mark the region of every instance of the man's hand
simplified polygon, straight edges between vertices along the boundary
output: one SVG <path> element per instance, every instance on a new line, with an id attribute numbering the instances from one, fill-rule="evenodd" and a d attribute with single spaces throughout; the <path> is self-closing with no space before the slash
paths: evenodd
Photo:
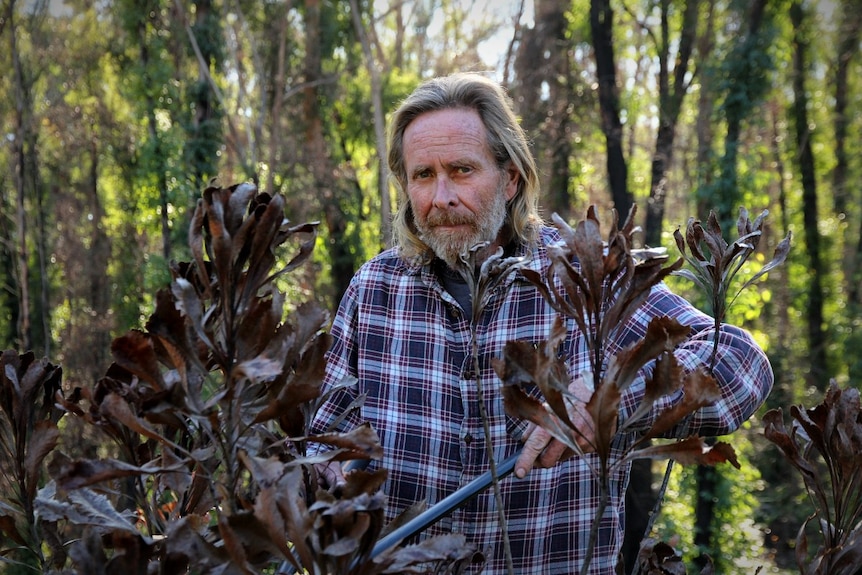
<path id="1" fill-rule="evenodd" d="M 563 443 L 554 438 L 548 431 L 530 422 L 523 436 L 525 443 L 521 453 L 516 462 L 515 469 L 515 475 L 519 478 L 525 477 L 533 467 L 545 468 L 554 466 L 559 462 L 568 459 L 574 455 L 574 451 Z M 586 387 L 584 379 L 579 377 L 569 385 L 569 390 L 576 400 L 569 407 L 569 417 L 581 434 L 576 436 L 576 441 L 583 451 L 591 451 L 595 436 L 592 418 L 586 410 L 586 402 L 591 398 L 591 391 Z"/>
<path id="2" fill-rule="evenodd" d="M 340 462 L 332 461 L 324 463 L 318 463 L 314 465 L 318 475 L 318 482 L 320 486 L 325 489 L 332 489 L 345 483 L 345 480 L 342 467 Z"/>

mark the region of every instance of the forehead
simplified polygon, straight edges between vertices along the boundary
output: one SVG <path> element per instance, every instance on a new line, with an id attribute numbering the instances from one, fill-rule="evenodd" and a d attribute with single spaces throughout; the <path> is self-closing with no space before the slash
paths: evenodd
<path id="1" fill-rule="evenodd" d="M 475 110 L 466 108 L 457 108 L 426 112 L 416 117 L 405 129 L 403 141 L 405 160 L 409 163 L 413 161 L 424 161 L 434 156 L 445 157 L 462 154 L 477 155 L 491 157 L 487 141 L 487 133 L 480 116 Z"/>

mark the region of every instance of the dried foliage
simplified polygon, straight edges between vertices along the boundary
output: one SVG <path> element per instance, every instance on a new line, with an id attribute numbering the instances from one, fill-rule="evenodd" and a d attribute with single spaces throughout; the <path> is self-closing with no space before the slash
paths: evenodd
<path id="1" fill-rule="evenodd" d="M 769 211 L 765 210 L 752 222 L 749 218 L 748 211 L 742 206 L 737 222 L 738 237 L 729 245 L 724 238 L 715 212 L 710 212 L 705 228 L 699 220 L 690 217 L 684 237 L 678 229 L 674 232 L 675 243 L 691 269 L 680 269 L 674 273 L 692 281 L 703 291 L 710 303 L 716 325 L 716 335 L 728 309 L 742 291 L 752 285 L 785 261 L 791 246 L 791 232 L 779 242 L 770 261 L 734 290 L 734 278 L 757 248 L 762 234 L 762 226 Z M 714 366 L 717 350 L 718 337 L 716 337 L 710 367 Z"/>
<path id="2" fill-rule="evenodd" d="M 607 354 L 606 344 L 647 298 L 652 287 L 680 268 L 682 259 L 666 265 L 668 259 L 665 250 L 638 250 L 633 248 L 633 235 L 639 230 L 633 225 L 634 209 L 620 228 L 615 215 L 606 240 L 602 238 L 597 214 L 592 206 L 582 221 L 572 228 L 555 214 L 554 221 L 564 242 L 549 248 L 550 265 L 545 279 L 536 271 L 523 270 L 524 275 L 536 286 L 561 317 L 573 318 L 584 337 L 590 355 L 591 373 L 573 374 L 590 381 L 593 392 L 586 406 L 592 430 L 579 429 L 569 416 L 579 400 L 568 390 L 569 382 L 565 358 L 560 358 L 556 352 L 567 333 L 563 322 L 558 320 L 544 345 L 536 346 L 521 342 L 508 342 L 503 357 L 494 364 L 502 381 L 505 405 L 511 415 L 527 419 L 543 427 L 576 453 L 595 452 L 601 464 L 593 471 L 600 483 L 601 498 L 582 572 L 587 573 L 599 523 L 609 496 L 608 479 L 613 468 L 636 458 L 670 458 L 686 463 L 714 464 L 727 461 L 738 467 L 733 448 L 724 442 L 708 447 L 699 436 L 655 446 L 645 445 L 648 440 L 660 436 L 697 409 L 714 402 L 719 396 L 716 381 L 704 369 L 684 374 L 672 352 L 687 337 L 689 329 L 668 316 L 652 319 L 643 339 L 615 354 Z M 681 390 L 685 399 L 657 416 L 650 428 L 617 459 L 611 459 L 611 445 L 616 434 L 629 430 L 651 410 L 657 399 Z M 619 421 L 621 394 L 630 386 L 642 368 L 650 361 L 655 361 L 655 368 L 645 382 L 645 393 L 641 405 L 624 421 Z M 523 385 L 537 385 L 543 394 L 544 403 L 523 390 Z"/>
<path id="3" fill-rule="evenodd" d="M 790 407 L 791 420 L 789 430 L 785 425 L 781 409 L 770 410 L 764 417 L 764 436 L 779 447 L 787 460 L 801 475 L 815 512 L 800 528 L 796 541 L 796 556 L 799 573 L 806 575 L 851 575 L 857 573 L 862 562 L 862 463 L 859 458 L 862 451 L 862 415 L 859 390 L 852 388 L 840 389 L 833 380 L 821 404 L 809 409 L 794 405 Z M 823 540 L 809 557 L 808 525 L 815 520 Z"/>
<path id="4" fill-rule="evenodd" d="M 171 265 L 172 283 L 157 294 L 155 310 L 142 330 L 133 330 L 112 342 L 113 364 L 96 384 L 65 397 L 59 392 L 59 369 L 26 356 L 3 354 L 3 439 L 11 468 L 4 478 L 20 496 L 0 505 L 0 528 L 5 536 L 37 553 L 43 537 L 53 554 L 30 562 L 37 570 L 88 573 L 214 573 L 307 572 L 348 574 L 403 573 L 458 573 L 477 556 L 472 548 L 456 535 L 370 556 L 375 542 L 385 532 L 383 483 L 387 471 L 347 473 L 346 483 L 330 491 L 319 489 L 315 463 L 382 456 L 376 433 L 367 425 L 347 434 L 307 435 L 307 426 L 319 403 L 329 337 L 325 330 L 328 315 L 314 304 L 299 305 L 285 322 L 285 299 L 273 280 L 307 261 L 315 241 L 316 224 L 291 225 L 285 218 L 283 198 L 259 193 L 253 185 L 206 188 L 195 210 L 188 237 L 195 261 Z M 58 442 L 56 403 L 100 430 L 117 446 L 119 457 L 72 461 L 57 452 L 51 464 L 51 481 L 36 492 L 41 463 Z M 276 271 L 277 253 L 287 242 L 297 246 L 293 258 Z M 324 454 L 310 455 L 305 447 L 310 440 L 331 447 Z"/>
<path id="5" fill-rule="evenodd" d="M 480 374 L 478 339 L 476 328 L 480 324 L 480 320 L 489 297 L 497 286 L 502 285 L 509 276 L 519 270 L 523 270 L 530 261 L 524 257 L 504 257 L 504 251 L 501 247 L 484 259 L 490 242 L 484 242 L 472 247 L 467 253 L 461 255 L 460 259 L 455 268 L 466 281 L 473 304 L 471 311 L 471 357 L 474 373 Z M 477 375 L 476 379 L 477 401 L 482 422 L 487 456 L 491 478 L 491 485 L 495 499 L 508 570 L 511 572 L 513 563 L 506 519 L 506 511 L 503 504 L 499 482 L 501 478 L 498 469 L 490 427 L 490 419 L 487 415 L 485 397 L 485 382 Z"/>
<path id="6" fill-rule="evenodd" d="M 58 424 L 63 412 L 55 407 L 53 398 L 61 389 L 62 369 L 44 359 L 36 360 L 32 352 L 21 354 L 7 350 L 0 355 L 0 448 L 2 452 L 0 459 L 0 522 L 0 533 L 3 537 L 0 549 L 0 561 L 21 565 L 40 566 L 48 564 L 43 551 L 43 542 L 55 552 L 54 560 L 58 564 L 65 562 L 65 551 L 59 543 L 56 526 L 49 522 L 38 530 L 35 506 L 37 491 L 43 480 L 43 463 L 48 454 L 57 446 L 60 433 Z"/>

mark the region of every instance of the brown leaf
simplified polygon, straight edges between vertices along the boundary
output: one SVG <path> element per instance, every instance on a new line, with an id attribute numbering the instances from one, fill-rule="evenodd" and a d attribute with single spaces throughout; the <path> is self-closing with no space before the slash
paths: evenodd
<path id="1" fill-rule="evenodd" d="M 685 340 L 690 331 L 690 327 L 682 325 L 674 319 L 665 316 L 653 318 L 648 325 L 643 338 L 611 358 L 606 373 L 606 379 L 614 382 L 621 392 L 627 389 L 638 373 L 646 364 L 664 353 L 673 351 L 678 344 Z"/>
<path id="2" fill-rule="evenodd" d="M 139 330 L 131 330 L 123 336 L 114 339 L 111 345 L 111 352 L 116 364 L 148 383 L 156 390 L 163 390 L 165 386 L 150 336 Z"/>
<path id="3" fill-rule="evenodd" d="M 624 427 L 628 429 L 637 424 L 640 419 L 650 411 L 655 403 L 662 397 L 674 393 L 681 387 L 683 379 L 682 369 L 672 352 L 666 351 L 657 358 L 651 376 L 646 379 L 644 397 L 634 412 L 625 420 Z"/>
<path id="4" fill-rule="evenodd" d="M 594 423 L 594 428 L 596 451 L 603 462 L 607 462 L 610 454 L 610 449 L 613 438 L 617 430 L 621 394 L 615 383 L 605 380 L 594 392 L 586 407 Z"/>
<path id="5" fill-rule="evenodd" d="M 331 459 L 338 461 L 367 458 L 378 460 L 382 458 L 383 452 L 380 444 L 378 435 L 368 423 L 365 423 L 347 433 L 326 433 L 307 438 L 308 440 L 324 444 L 341 450 L 339 454 Z"/>
<path id="6" fill-rule="evenodd" d="M 115 420 L 135 432 L 155 440 L 172 445 L 170 441 L 145 421 L 141 419 L 132 412 L 128 403 L 120 396 L 114 393 L 109 393 L 102 401 L 100 405 L 100 411 L 104 414 Z"/>
<path id="7" fill-rule="evenodd" d="M 559 316 L 554 322 L 547 340 L 536 346 L 524 341 L 509 341 L 504 348 L 502 360 L 497 358 L 492 359 L 492 365 L 505 386 L 512 385 L 536 385 L 555 414 L 570 427 L 574 427 L 569 418 L 567 406 L 564 396 L 567 390 L 568 376 L 566 361 L 557 355 L 557 349 L 566 336 L 568 327 Z"/>
<path id="8" fill-rule="evenodd" d="M 584 433 L 575 429 L 575 425 L 567 417 L 565 424 L 538 399 L 527 394 L 522 388 L 511 385 L 506 385 L 501 388 L 505 411 L 512 417 L 529 421 L 544 429 L 559 441 L 571 449 L 577 451 L 577 441 Z"/>
<path id="9" fill-rule="evenodd" d="M 586 280 L 590 301 L 597 302 L 601 300 L 602 285 L 604 280 L 604 264 L 603 255 L 604 247 L 597 218 L 592 209 L 587 218 L 579 222 L 576 226 L 572 238 L 572 242 L 569 246 L 578 259 L 581 273 Z"/>
<path id="10" fill-rule="evenodd" d="M 652 438 L 661 436 L 681 422 L 689 415 L 702 407 L 713 404 L 721 398 L 721 392 L 715 378 L 702 369 L 698 369 L 688 373 L 683 380 L 683 389 L 681 399 L 675 402 L 667 409 L 660 413 L 645 437 Z"/>
<path id="11" fill-rule="evenodd" d="M 33 431 L 27 443 L 27 449 L 25 454 L 24 465 L 28 498 L 32 499 L 38 486 L 44 459 L 57 445 L 60 434 L 56 424 L 49 420 L 42 420 L 35 423 Z"/>
<path id="12" fill-rule="evenodd" d="M 34 501 L 34 508 L 45 521 L 56 521 L 67 520 L 79 526 L 91 526 L 103 534 L 109 534 L 118 531 L 139 534 L 134 525 L 134 514 L 130 511 L 118 511 L 105 496 L 90 489 L 84 488 L 69 491 L 66 496 L 67 500 L 63 500 L 57 495 L 54 483 L 50 483 L 42 488 Z"/>
<path id="13" fill-rule="evenodd" d="M 719 463 L 729 462 L 738 469 L 740 468 L 735 452 L 730 444 L 718 442 L 711 446 L 706 445 L 701 437 L 692 436 L 686 439 L 660 445 L 652 445 L 648 447 L 631 451 L 626 456 L 624 460 L 629 461 L 636 459 L 672 459 L 686 465 L 694 464 L 714 466 Z"/>
<path id="14" fill-rule="evenodd" d="M 273 545 L 277 547 L 282 557 L 287 558 L 293 557 L 290 547 L 291 543 L 285 535 L 287 527 L 283 517 L 280 512 L 279 502 L 282 497 L 289 496 L 289 485 L 272 484 L 262 488 L 255 499 L 253 510 L 255 518 L 259 521 L 266 531 L 268 538 Z"/>
<path id="15" fill-rule="evenodd" d="M 2 534 L 19 544 L 23 546 L 27 546 L 27 543 L 18 530 L 13 516 L 5 514 L 0 514 L 0 534 Z"/>
<path id="16" fill-rule="evenodd" d="M 467 543 L 463 534 L 450 534 L 427 539 L 416 545 L 412 545 L 396 549 L 390 557 L 393 562 L 383 573 L 396 574 L 415 572 L 408 569 L 412 566 L 430 562 L 455 561 L 474 565 L 484 561 L 484 557 L 474 546 Z"/>
<path id="17" fill-rule="evenodd" d="M 687 226 L 686 239 L 690 252 L 695 259 L 700 262 L 707 262 L 708 260 L 700 249 L 700 244 L 703 239 L 704 231 L 701 222 L 693 218 L 689 218 Z"/>
<path id="18" fill-rule="evenodd" d="M 220 543 L 234 565 L 238 567 L 241 573 L 251 574 L 252 570 L 247 558 L 243 543 L 238 535 L 234 530 L 226 514 L 222 513 L 218 515 L 218 529 L 220 536 Z"/>
<path id="19" fill-rule="evenodd" d="M 164 472 L 171 473 L 167 469 L 151 466 L 140 467 L 115 459 L 79 459 L 63 465 L 55 479 L 61 488 L 68 491 L 120 478 Z"/>
<path id="20" fill-rule="evenodd" d="M 315 564 L 313 552 L 307 540 L 311 536 L 314 520 L 305 503 L 303 495 L 297 491 L 290 490 L 277 499 L 280 513 L 284 517 L 287 528 L 285 534 L 293 547 L 293 553 L 287 557 L 296 567 L 298 563 L 310 569 Z M 299 466 L 288 469 L 285 479 L 286 485 L 301 485 L 303 472 Z M 298 557 L 298 561 L 294 554 Z"/>
<path id="21" fill-rule="evenodd" d="M 154 546 L 143 539 L 140 535 L 126 532 L 116 531 L 110 535 L 109 545 L 113 552 L 106 569 L 106 575 L 148 575 L 148 568 L 150 564 L 150 560 L 153 555 Z"/>
<path id="22" fill-rule="evenodd" d="M 82 537 L 71 545 L 69 551 L 69 557 L 77 568 L 77 573 L 90 573 L 95 574 L 106 573 L 107 557 L 99 534 L 93 529 L 85 529 Z"/>
<path id="23" fill-rule="evenodd" d="M 218 357 L 219 351 L 211 340 L 203 324 L 203 318 L 205 313 L 204 304 L 191 282 L 182 278 L 178 278 L 171 283 L 171 293 L 173 296 L 173 304 L 182 315 L 200 341 Z"/>
<path id="24" fill-rule="evenodd" d="M 292 353 L 288 353 L 280 374 L 267 389 L 269 400 L 253 420 L 256 423 L 277 419 L 284 432 L 291 436 L 297 436 L 304 432 L 305 419 L 302 410 L 303 406 L 319 397 L 326 365 L 325 355 L 330 345 L 330 338 L 321 336 L 313 339 L 301 357 L 295 359 Z"/>
<path id="25" fill-rule="evenodd" d="M 671 545 L 652 538 L 645 538 L 642 543 L 637 558 L 637 568 L 636 572 L 640 575 L 686 575 L 685 565 L 680 555 L 675 551 Z"/>
<path id="26" fill-rule="evenodd" d="M 354 470 L 345 474 L 345 484 L 341 487 L 342 493 L 342 497 L 349 499 L 357 497 L 363 494 L 372 494 L 378 492 L 389 475 L 387 468 L 380 468 L 370 472 L 365 470 Z"/>
<path id="27" fill-rule="evenodd" d="M 166 530 L 166 536 L 163 543 L 165 547 L 164 558 L 161 562 L 161 570 L 166 573 L 185 573 L 189 565 L 193 566 L 196 571 L 204 572 L 224 565 L 227 560 L 224 550 L 216 547 L 207 540 L 207 516 L 190 515 L 169 523 Z"/>

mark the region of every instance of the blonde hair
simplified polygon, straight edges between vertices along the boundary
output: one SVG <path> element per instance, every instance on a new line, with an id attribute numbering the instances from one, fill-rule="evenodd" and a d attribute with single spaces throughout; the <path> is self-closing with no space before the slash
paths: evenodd
<path id="1" fill-rule="evenodd" d="M 477 111 L 485 128 L 488 146 L 500 170 L 507 170 L 510 162 L 519 175 L 516 193 L 507 204 L 507 225 L 514 240 L 529 244 L 535 241 L 542 221 L 538 209 L 539 181 L 535 160 L 530 151 L 528 140 L 513 111 L 511 100 L 499 84 L 477 73 L 457 73 L 426 81 L 404 100 L 392 115 L 388 138 L 389 142 L 388 161 L 391 181 L 398 191 L 398 207 L 393 220 L 393 240 L 405 258 L 426 263 L 434 257 L 429 247 L 420 239 L 415 226 L 412 208 L 406 193 L 407 177 L 404 161 L 403 136 L 408 125 L 420 115 L 438 110 L 463 108 Z"/>

